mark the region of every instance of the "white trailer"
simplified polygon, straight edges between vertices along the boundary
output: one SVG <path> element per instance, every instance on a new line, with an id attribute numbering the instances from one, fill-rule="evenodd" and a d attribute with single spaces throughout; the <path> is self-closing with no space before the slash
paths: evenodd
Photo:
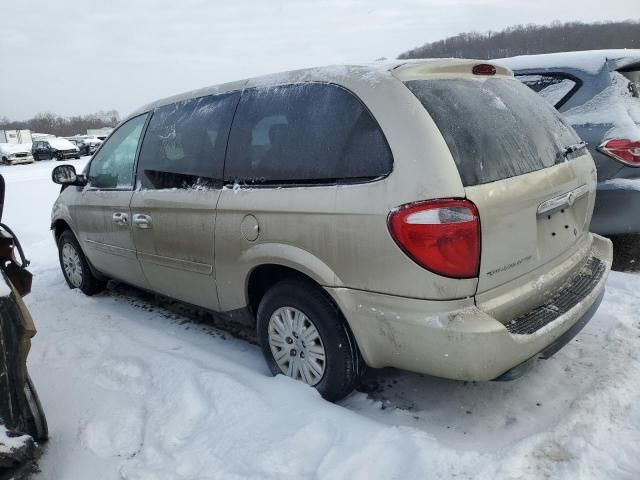
<path id="1" fill-rule="evenodd" d="M 19 144 L 32 143 L 32 138 L 30 130 L 0 130 L 0 143 Z"/>

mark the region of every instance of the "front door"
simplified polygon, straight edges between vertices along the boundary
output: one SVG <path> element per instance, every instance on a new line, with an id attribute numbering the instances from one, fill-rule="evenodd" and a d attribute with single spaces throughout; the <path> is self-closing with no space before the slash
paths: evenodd
<path id="1" fill-rule="evenodd" d="M 38 141 L 34 141 L 32 144 L 32 154 L 35 160 L 37 161 L 41 159 L 42 158 L 38 156 L 39 154 L 39 150 L 40 142 Z"/>
<path id="2" fill-rule="evenodd" d="M 52 151 L 51 147 L 49 143 L 45 141 L 41 142 L 40 141 L 39 158 L 47 160 L 52 159 Z"/>
<path id="3" fill-rule="evenodd" d="M 88 184 L 84 189 L 76 211 L 80 244 L 88 259 L 97 270 L 111 277 L 147 289 L 147 283 L 136 255 L 132 232 L 130 204 L 133 191 L 133 173 L 136 154 L 140 138 L 147 116 L 143 114 L 128 121 L 118 128 L 91 162 L 88 169 Z"/>
<path id="4" fill-rule="evenodd" d="M 138 258 L 152 290 L 179 300 L 217 311 L 219 305 L 214 270 L 214 233 L 217 203 L 221 192 L 223 164 L 230 125 L 240 94 L 231 93 L 198 98 L 168 105 L 157 109 L 150 120 L 140 152 L 137 169 L 137 187 L 131 202 L 131 220 Z"/>

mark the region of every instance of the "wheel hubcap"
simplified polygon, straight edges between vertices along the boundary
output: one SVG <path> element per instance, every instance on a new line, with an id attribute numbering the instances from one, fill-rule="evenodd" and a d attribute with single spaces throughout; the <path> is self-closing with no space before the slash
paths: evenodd
<path id="1" fill-rule="evenodd" d="M 64 271 L 67 278 L 74 287 L 80 287 L 82 280 L 82 266 L 79 254 L 71 244 L 65 243 L 62 249 L 62 258 Z"/>
<path id="2" fill-rule="evenodd" d="M 301 311 L 293 307 L 281 307 L 274 312 L 269 320 L 268 331 L 269 345 L 273 356 L 281 371 L 288 376 L 314 386 L 320 382 L 324 374 L 326 366 L 326 352 L 320 334 L 311 320 Z"/>

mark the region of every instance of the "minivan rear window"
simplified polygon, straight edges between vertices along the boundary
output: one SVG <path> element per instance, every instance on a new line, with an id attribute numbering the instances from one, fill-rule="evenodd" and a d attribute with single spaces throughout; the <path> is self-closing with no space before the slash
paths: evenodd
<path id="1" fill-rule="evenodd" d="M 458 169 L 464 186 L 479 185 L 521 175 L 552 166 L 565 160 L 564 153 L 566 148 L 581 142 L 576 134 L 564 121 L 556 110 L 531 90 L 514 79 L 501 78 L 481 79 L 458 79 L 415 80 L 404 83 L 420 101 L 432 117 L 447 143 Z"/>

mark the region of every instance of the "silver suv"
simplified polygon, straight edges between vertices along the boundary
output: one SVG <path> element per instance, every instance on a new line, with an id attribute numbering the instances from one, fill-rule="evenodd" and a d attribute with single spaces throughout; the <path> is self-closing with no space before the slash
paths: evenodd
<path id="1" fill-rule="evenodd" d="M 498 65 L 465 60 L 438 60 L 387 65 L 331 67 L 291 72 L 217 86 L 158 101 L 135 112 L 110 135 L 80 176 L 70 164 L 56 167 L 52 178 L 64 188 L 53 207 L 52 226 L 66 283 L 90 295 L 103 289 L 107 279 L 115 279 L 240 320 L 254 320 L 267 363 L 274 374 L 282 373 L 316 387 L 325 398 L 336 400 L 350 393 L 363 367 L 395 367 L 459 380 L 486 380 L 514 377 L 539 356 L 548 356 L 571 339 L 591 316 L 601 301 L 612 255 L 610 241 L 588 232 L 597 185 L 593 158 L 554 109 Z"/>
<path id="2" fill-rule="evenodd" d="M 570 52 L 515 57 L 496 60 L 512 69 L 518 79 L 554 106 L 587 144 L 596 164 L 598 172 L 597 196 L 591 230 L 604 235 L 628 233 L 640 233 L 640 108 L 640 50 L 623 49 Z"/>

